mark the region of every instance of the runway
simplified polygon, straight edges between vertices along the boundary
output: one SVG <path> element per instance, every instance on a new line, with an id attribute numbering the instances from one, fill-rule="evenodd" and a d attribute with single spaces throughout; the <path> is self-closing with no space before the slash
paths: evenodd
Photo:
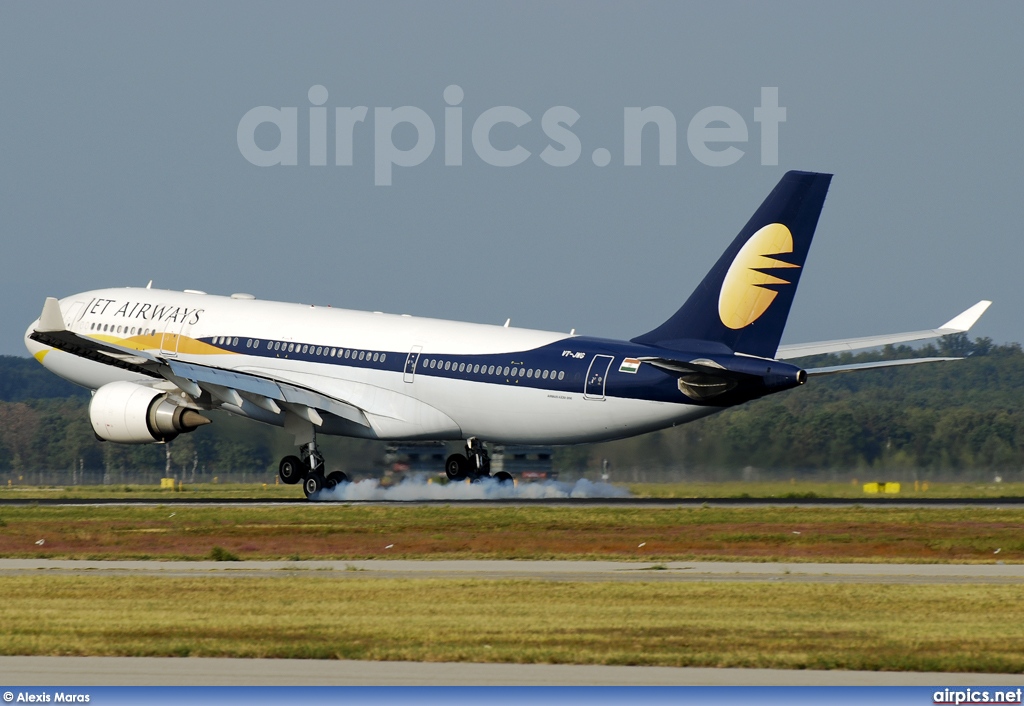
<path id="1" fill-rule="evenodd" d="M 33 574 L 43 571 L 65 574 L 104 575 L 210 576 L 217 577 L 270 577 L 300 574 L 342 580 L 358 578 L 417 579 L 459 578 L 493 580 L 518 579 L 570 582 L 630 581 L 635 582 L 688 582 L 692 581 L 911 584 L 1015 584 L 1024 582 L 1024 564 L 911 564 L 720 562 L 665 562 L 464 560 L 244 561 L 103 561 L 35 559 L 0 559 L 0 575 Z"/>
<path id="2" fill-rule="evenodd" d="M 3 686 L 271 686 L 553 686 L 557 685 L 680 686 L 726 685 L 735 686 L 847 686 L 988 685 L 1011 686 L 1024 685 L 1024 674 L 937 673 L 691 668 L 577 665 L 439 663 L 201 658 L 91 657 L 0 657 L 0 680 Z"/>
<path id="3" fill-rule="evenodd" d="M 186 498 L 176 497 L 142 498 L 11 498 L 0 498 L 0 507 L 35 506 L 57 507 L 68 506 L 249 506 L 315 505 L 319 506 L 344 505 L 498 507 L 561 506 L 674 508 L 683 507 L 849 507 L 916 508 L 1015 507 L 1024 506 L 1024 497 L 978 498 L 920 498 L 916 499 L 872 498 L 584 498 L 521 498 L 313 501 L 302 498 Z"/>

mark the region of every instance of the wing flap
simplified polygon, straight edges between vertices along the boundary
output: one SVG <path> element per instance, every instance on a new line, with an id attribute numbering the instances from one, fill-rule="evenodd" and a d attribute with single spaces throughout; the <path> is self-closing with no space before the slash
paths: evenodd
<path id="1" fill-rule="evenodd" d="M 307 414 L 294 411 L 300 407 L 322 410 L 366 427 L 371 426 L 360 408 L 348 403 L 293 384 L 252 374 L 225 370 L 171 359 L 168 364 L 174 376 L 197 383 L 217 398 L 225 401 L 225 390 L 229 390 L 248 398 L 255 404 L 269 410 L 269 406 L 254 401 L 247 395 L 254 395 L 269 401 L 289 403 L 286 408 L 306 419 Z"/>

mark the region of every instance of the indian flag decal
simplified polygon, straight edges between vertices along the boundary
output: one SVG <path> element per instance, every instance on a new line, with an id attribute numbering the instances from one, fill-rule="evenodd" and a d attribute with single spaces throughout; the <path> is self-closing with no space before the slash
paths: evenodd
<path id="1" fill-rule="evenodd" d="M 629 358 L 625 358 L 622 362 L 619 368 L 619 372 L 635 374 L 639 369 L 641 362 L 639 359 Z"/>

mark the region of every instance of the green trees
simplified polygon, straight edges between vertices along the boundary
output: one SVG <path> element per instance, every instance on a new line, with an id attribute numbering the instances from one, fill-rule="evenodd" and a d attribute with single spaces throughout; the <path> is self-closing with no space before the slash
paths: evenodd
<path id="1" fill-rule="evenodd" d="M 835 472 L 911 471 L 923 478 L 998 472 L 1009 479 L 1021 476 L 1024 465 L 1024 355 L 1019 344 L 995 345 L 990 340 L 956 335 L 920 349 L 900 347 L 867 354 L 822 356 L 798 362 L 808 368 L 894 357 L 967 356 L 962 361 L 816 377 L 801 388 L 750 403 L 683 426 L 619 442 L 566 448 L 556 451 L 556 465 L 568 474 L 599 470 L 607 458 L 619 479 L 629 479 L 629 469 L 663 469 L 669 474 L 695 474 L 738 477 L 745 469 L 792 474 Z M 72 386 L 61 388 L 59 380 L 30 359 L 0 358 L 0 370 L 6 371 L 0 390 L 0 480 L 26 470 L 45 469 L 72 478 L 77 471 L 123 478 L 142 469 L 162 474 L 168 462 L 166 446 L 123 446 L 97 442 L 88 419 L 88 394 Z M 188 481 L 228 475 L 271 478 L 280 457 L 293 451 L 290 438 L 278 429 L 217 413 L 214 424 L 174 440 L 170 446 L 171 475 Z M 350 439 L 323 438 L 330 467 L 358 473 L 379 467 L 384 444 Z"/>
<path id="2" fill-rule="evenodd" d="M 641 467 L 655 454 L 677 473 L 724 477 L 749 467 L 791 475 L 826 471 L 867 472 L 915 469 L 924 477 L 970 476 L 997 471 L 1009 477 L 1020 477 L 1024 468 L 1024 355 L 1019 344 L 996 346 L 988 339 L 970 340 L 961 333 L 917 350 L 902 346 L 871 353 L 822 356 L 796 361 L 808 368 L 892 358 L 966 356 L 962 361 L 816 377 L 800 388 L 744 405 L 687 425 L 639 438 L 591 446 L 591 458 L 608 459 L 617 470 Z"/>

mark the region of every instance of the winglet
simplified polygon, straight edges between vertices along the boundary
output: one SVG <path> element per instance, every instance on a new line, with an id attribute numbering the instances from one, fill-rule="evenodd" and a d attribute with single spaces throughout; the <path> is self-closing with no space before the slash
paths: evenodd
<path id="1" fill-rule="evenodd" d="M 982 300 L 941 326 L 940 328 L 944 330 L 952 330 L 952 332 L 966 332 L 974 325 L 991 304 L 993 302 L 986 300 Z"/>
<path id="2" fill-rule="evenodd" d="M 47 297 L 37 326 L 35 330 L 39 332 L 58 332 L 66 330 L 61 309 L 58 300 L 53 297 Z"/>

